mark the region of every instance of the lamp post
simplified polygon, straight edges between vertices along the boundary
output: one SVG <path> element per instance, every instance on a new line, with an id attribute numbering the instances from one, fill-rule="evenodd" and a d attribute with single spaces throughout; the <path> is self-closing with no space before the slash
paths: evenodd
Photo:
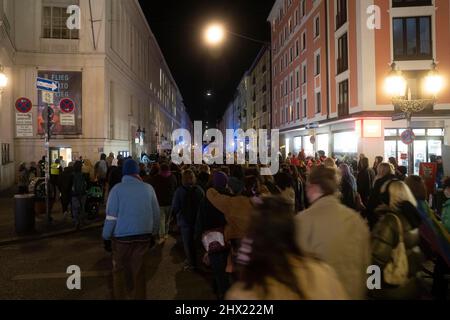
<path id="1" fill-rule="evenodd" d="M 442 90 L 443 84 L 443 80 L 436 70 L 436 63 L 433 61 L 431 69 L 425 79 L 424 86 L 425 91 L 430 94 L 430 98 L 422 99 L 412 99 L 411 90 L 408 86 L 407 82 L 403 76 L 401 71 L 397 69 L 395 61 L 391 65 L 391 73 L 386 79 L 386 92 L 391 96 L 393 105 L 401 110 L 405 114 L 407 122 L 407 130 L 412 130 L 411 119 L 414 113 L 420 112 L 424 110 L 428 107 L 433 107 L 436 103 L 438 93 Z M 414 174 L 414 164 L 413 143 L 408 143 L 408 174 L 410 175 Z"/>

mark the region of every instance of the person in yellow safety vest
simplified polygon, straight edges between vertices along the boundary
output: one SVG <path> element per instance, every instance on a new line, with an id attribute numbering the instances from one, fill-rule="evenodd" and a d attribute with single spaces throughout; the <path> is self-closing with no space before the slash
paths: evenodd
<path id="1" fill-rule="evenodd" d="M 60 160 L 58 159 L 53 163 L 51 164 L 50 169 L 50 181 L 54 188 L 55 192 L 55 198 L 58 193 L 59 193 L 59 188 L 57 192 L 57 187 L 59 187 L 59 178 L 61 171 Z"/>

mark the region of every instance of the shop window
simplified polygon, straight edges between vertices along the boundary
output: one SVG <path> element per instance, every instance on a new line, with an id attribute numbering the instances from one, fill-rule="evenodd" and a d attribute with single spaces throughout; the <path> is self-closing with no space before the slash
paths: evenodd
<path id="1" fill-rule="evenodd" d="M 293 141 L 294 143 L 294 150 L 293 150 L 295 154 L 297 154 L 301 151 L 302 147 L 302 137 L 295 137 Z"/>
<path id="2" fill-rule="evenodd" d="M 334 152 L 337 153 L 357 153 L 358 147 L 358 138 L 354 131 L 348 131 L 350 132 L 345 132 L 335 133 L 334 136 Z"/>
<path id="3" fill-rule="evenodd" d="M 318 151 L 324 151 L 325 153 L 325 155 L 329 155 L 329 135 L 327 134 L 319 134 L 321 135 L 317 135 L 317 145 Z"/>
<path id="4" fill-rule="evenodd" d="M 315 156 L 314 149 L 314 145 L 310 143 L 311 136 L 304 136 L 303 139 L 303 148 L 305 152 L 305 156 Z"/>
<path id="5" fill-rule="evenodd" d="M 443 136 L 444 134 L 444 130 L 442 129 L 428 129 L 427 135 L 430 136 Z"/>
<path id="6" fill-rule="evenodd" d="M 397 129 L 385 129 L 384 132 L 384 136 L 386 137 L 397 136 Z"/>
<path id="7" fill-rule="evenodd" d="M 426 129 L 414 129 L 413 131 L 416 136 L 425 136 Z"/>

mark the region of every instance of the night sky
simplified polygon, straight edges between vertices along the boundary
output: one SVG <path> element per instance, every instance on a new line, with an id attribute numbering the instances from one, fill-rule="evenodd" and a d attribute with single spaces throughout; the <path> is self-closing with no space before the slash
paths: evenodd
<path id="1" fill-rule="evenodd" d="M 156 37 L 173 76 L 180 90 L 187 108 L 192 120 L 199 120 L 210 121 L 211 125 L 221 116 L 230 102 L 243 75 L 249 68 L 263 45 L 227 34 L 225 42 L 213 50 L 203 43 L 203 29 L 209 22 L 218 21 L 224 24 L 228 30 L 256 39 L 270 42 L 270 24 L 266 21 L 275 0 L 139 0 L 151 28 Z M 206 93 L 210 89 L 213 93 L 213 98 L 206 98 Z"/>

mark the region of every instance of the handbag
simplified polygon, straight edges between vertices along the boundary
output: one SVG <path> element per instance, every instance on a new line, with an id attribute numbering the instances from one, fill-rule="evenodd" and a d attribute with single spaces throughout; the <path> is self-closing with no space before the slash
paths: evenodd
<path id="1" fill-rule="evenodd" d="M 398 225 L 399 235 L 399 241 L 396 247 L 392 251 L 391 256 L 391 260 L 385 267 L 383 272 L 384 280 L 387 284 L 399 286 L 404 285 L 408 280 L 409 267 L 403 235 L 403 229 L 401 221 L 395 213 L 390 215 L 394 216 Z"/>

